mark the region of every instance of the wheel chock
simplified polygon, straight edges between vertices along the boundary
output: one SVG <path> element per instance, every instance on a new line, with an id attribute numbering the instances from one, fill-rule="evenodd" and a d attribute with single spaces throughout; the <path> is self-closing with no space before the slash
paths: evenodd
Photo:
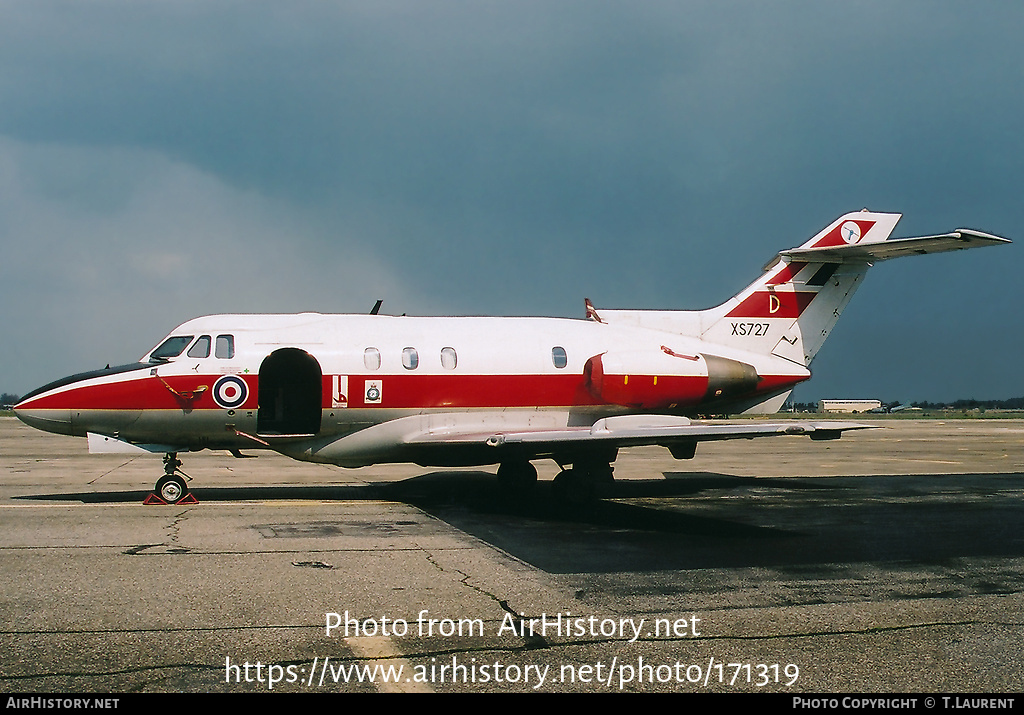
<path id="1" fill-rule="evenodd" d="M 143 505 L 169 505 L 169 503 L 154 493 L 150 493 L 143 501 Z M 187 504 L 198 504 L 198 501 L 191 492 L 187 492 L 179 501 L 173 503 L 174 505 Z"/>

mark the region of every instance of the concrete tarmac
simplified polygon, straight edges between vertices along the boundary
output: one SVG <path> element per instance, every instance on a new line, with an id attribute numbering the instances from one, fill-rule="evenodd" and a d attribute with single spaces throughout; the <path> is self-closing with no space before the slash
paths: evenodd
<path id="1" fill-rule="evenodd" d="M 198 505 L 142 506 L 162 468 L 159 457 L 88 455 L 85 441 L 40 433 L 11 418 L 0 418 L 0 688 L 7 692 L 524 691 L 734 692 L 1021 692 L 1024 677 L 1024 420 L 876 420 L 881 429 L 850 433 L 834 443 L 791 437 L 701 444 L 694 460 L 676 461 L 660 447 L 621 451 L 612 497 L 587 508 L 558 507 L 550 497 L 554 464 L 538 463 L 542 479 L 532 498 L 515 503 L 498 494 L 492 470 L 441 470 L 402 465 L 352 470 L 300 463 L 265 452 L 244 461 L 219 452 L 181 455 Z"/>

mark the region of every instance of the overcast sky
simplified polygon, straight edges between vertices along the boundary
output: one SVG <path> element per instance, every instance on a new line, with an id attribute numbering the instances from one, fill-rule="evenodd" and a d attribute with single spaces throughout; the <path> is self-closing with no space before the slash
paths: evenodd
<path id="1" fill-rule="evenodd" d="M 704 308 L 721 302 L 749 283 L 776 251 L 800 244 L 841 214 L 864 207 L 905 214 L 894 235 L 924 235 L 966 226 L 1016 239 L 1014 246 L 891 261 L 875 267 L 812 366 L 815 376 L 793 398 L 984 399 L 1024 396 L 1024 232 L 1018 230 L 1024 211 L 1024 4 L 1007 2 L 638 2 L 558 1 L 66 2 L 0 0 L 0 273 L 3 284 L 0 391 L 22 393 L 69 373 L 136 360 L 176 325 L 198 315 L 225 312 L 365 312 L 381 297 L 385 313 L 582 316 L 585 295 L 599 308 Z"/>

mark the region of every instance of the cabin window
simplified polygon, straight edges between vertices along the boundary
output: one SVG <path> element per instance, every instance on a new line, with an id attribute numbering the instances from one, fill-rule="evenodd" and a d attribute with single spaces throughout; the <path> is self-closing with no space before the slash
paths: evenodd
<path id="1" fill-rule="evenodd" d="M 199 337 L 188 351 L 187 356 L 191 358 L 206 358 L 210 356 L 211 337 L 207 335 L 204 335 Z"/>
<path id="2" fill-rule="evenodd" d="M 558 346 L 552 348 L 551 357 L 552 355 L 552 361 L 555 367 L 560 369 L 566 367 L 567 363 L 567 356 L 565 348 Z"/>
<path id="3" fill-rule="evenodd" d="M 446 347 L 441 349 L 441 363 L 443 368 L 449 370 L 454 370 L 457 365 L 457 355 L 455 349 L 450 347 Z"/>
<path id="4" fill-rule="evenodd" d="M 164 361 L 177 356 L 192 342 L 194 336 L 190 335 L 188 336 L 174 336 L 167 339 L 162 344 L 152 351 L 149 360 L 152 362 Z"/>
<path id="5" fill-rule="evenodd" d="M 368 370 L 378 370 L 381 365 L 381 355 L 379 350 L 374 347 L 369 347 L 364 350 L 363 360 L 365 368 Z"/>
<path id="6" fill-rule="evenodd" d="M 224 359 L 230 359 L 234 357 L 234 344 L 233 335 L 218 335 L 216 341 L 215 354 L 217 358 Z"/>
<path id="7" fill-rule="evenodd" d="M 402 363 L 404 368 L 411 370 L 418 368 L 418 353 L 416 349 L 411 347 L 405 347 L 402 352 Z"/>

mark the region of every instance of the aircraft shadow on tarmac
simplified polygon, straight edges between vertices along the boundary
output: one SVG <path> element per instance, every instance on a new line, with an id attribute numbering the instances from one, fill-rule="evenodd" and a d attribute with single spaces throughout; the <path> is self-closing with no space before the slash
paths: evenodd
<path id="1" fill-rule="evenodd" d="M 203 501 L 298 500 L 335 501 L 383 500 L 407 503 L 526 562 L 551 573 L 599 572 L 742 567 L 804 568 L 853 562 L 898 562 L 944 565 L 968 557 L 1024 557 L 1019 525 L 1024 517 L 1024 474 L 880 476 L 828 478 L 754 478 L 712 473 L 665 473 L 663 479 L 618 481 L 605 499 L 578 508 L 556 503 L 549 482 L 541 481 L 530 498 L 510 499 L 500 492 L 492 474 L 472 471 L 431 472 L 399 482 L 354 485 L 233 487 L 201 487 L 193 490 L 201 508 Z M 34 495 L 18 498 L 99 503 L 142 502 L 148 491 Z"/>

